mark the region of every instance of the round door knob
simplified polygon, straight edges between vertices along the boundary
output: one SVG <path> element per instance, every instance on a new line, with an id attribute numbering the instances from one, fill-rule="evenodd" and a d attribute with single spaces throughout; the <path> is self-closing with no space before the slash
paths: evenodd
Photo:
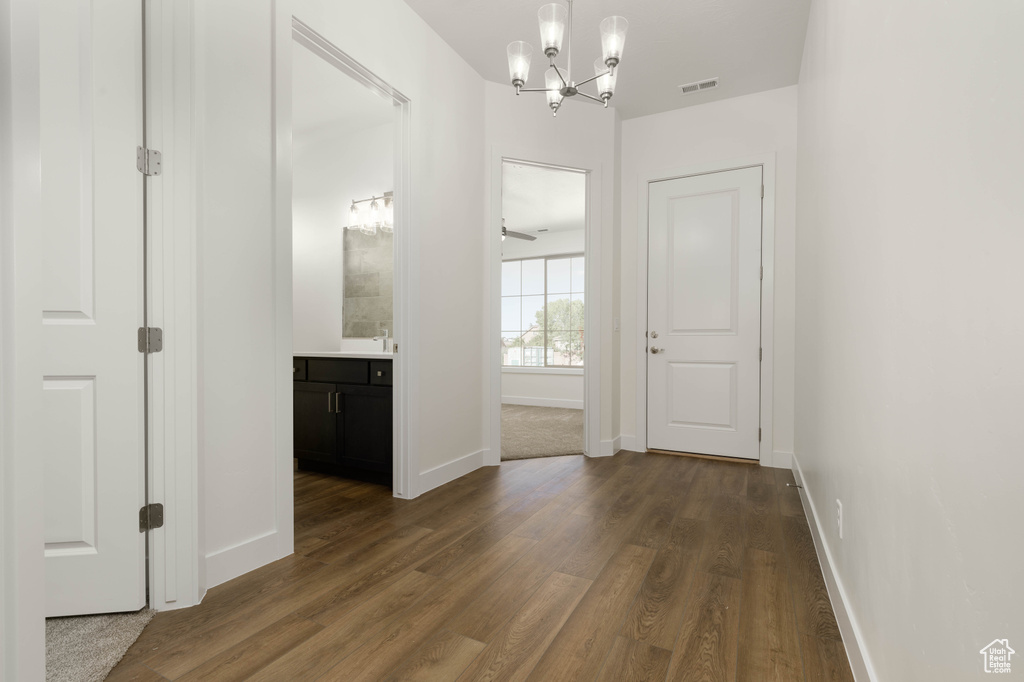
<path id="1" fill-rule="evenodd" d="M 657 348 L 655 347 L 651 347 L 649 351 L 653 354 L 657 354 L 663 351 L 664 349 Z"/>

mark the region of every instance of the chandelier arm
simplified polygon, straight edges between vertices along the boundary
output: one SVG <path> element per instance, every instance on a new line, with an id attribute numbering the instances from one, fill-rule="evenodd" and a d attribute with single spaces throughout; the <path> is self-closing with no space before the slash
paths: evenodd
<path id="1" fill-rule="evenodd" d="M 575 84 L 577 88 L 583 85 L 596 80 L 601 77 L 609 74 L 611 70 L 609 70 Z"/>
<path id="2" fill-rule="evenodd" d="M 536 88 L 523 88 L 518 91 L 523 92 L 560 92 L 560 89 Z"/>
<path id="3" fill-rule="evenodd" d="M 581 91 L 576 93 L 586 98 L 603 105 L 605 104 L 604 100 L 598 98 L 588 94 Z"/>
<path id="4" fill-rule="evenodd" d="M 565 78 L 561 72 L 561 71 L 554 62 L 552 59 L 551 67 L 554 68 L 562 83 L 566 88 L 569 85 Z"/>

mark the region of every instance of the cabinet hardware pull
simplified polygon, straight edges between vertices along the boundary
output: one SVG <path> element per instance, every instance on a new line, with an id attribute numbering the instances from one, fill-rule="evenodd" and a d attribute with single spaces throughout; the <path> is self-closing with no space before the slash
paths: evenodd
<path id="1" fill-rule="evenodd" d="M 335 395 L 335 412 L 340 415 L 340 392 L 336 392 Z"/>
<path id="2" fill-rule="evenodd" d="M 328 410 L 329 414 L 332 410 L 331 409 L 331 393 L 329 393 L 327 394 L 328 400 Z"/>

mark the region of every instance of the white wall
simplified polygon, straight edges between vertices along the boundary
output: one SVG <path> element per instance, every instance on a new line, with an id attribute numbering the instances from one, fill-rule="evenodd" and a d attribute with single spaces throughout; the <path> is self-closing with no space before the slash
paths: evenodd
<path id="1" fill-rule="evenodd" d="M 645 254 L 638 254 L 638 182 L 646 176 L 699 164 L 713 164 L 773 152 L 776 160 L 775 248 L 773 449 L 783 460 L 793 449 L 794 333 L 795 297 L 795 212 L 796 190 L 797 90 L 794 86 L 623 121 L 621 179 L 622 204 L 621 262 L 622 329 L 621 334 L 621 427 L 624 444 L 636 437 L 636 381 L 638 344 L 643 344 L 645 330 L 637 327 L 637 263 Z"/>
<path id="2" fill-rule="evenodd" d="M 280 396 L 290 395 L 290 384 L 278 373 L 277 360 L 292 352 L 281 345 L 275 320 L 290 318 L 291 283 L 276 280 L 275 265 L 291 248 L 280 244 L 274 230 L 275 135 L 290 136 L 290 130 L 274 131 L 272 69 L 291 63 L 286 53 L 273 54 L 271 38 L 291 50 L 287 6 L 267 0 L 221 0 L 197 4 L 200 178 L 201 327 L 200 414 L 208 584 L 212 586 L 291 551 L 289 504 L 291 481 L 280 465 L 291 453 L 283 452 L 287 419 Z M 429 307 L 430 313 L 420 315 L 420 335 L 401 339 L 401 352 L 423 359 L 409 389 L 409 429 L 419 493 L 480 465 L 483 447 L 483 336 L 473 327 L 466 328 L 458 370 L 430 359 L 450 356 L 452 320 L 483 307 L 483 183 L 479 167 L 483 154 L 483 81 L 400 0 L 381 0 L 376 2 L 300 0 L 290 4 L 296 16 L 412 100 L 411 203 L 414 215 L 411 310 Z"/>
<path id="3" fill-rule="evenodd" d="M 614 181 L 616 163 L 615 150 L 617 114 L 613 109 L 605 109 L 578 101 L 566 101 L 556 117 L 552 117 L 542 95 L 528 92 L 518 96 L 510 85 L 485 82 L 485 100 L 486 158 L 486 181 L 488 188 L 501 178 L 493 179 L 492 155 L 496 153 L 518 159 L 600 170 L 600 185 L 590 187 L 601 208 L 597 215 L 590 218 L 601 222 L 600 262 L 602 274 L 599 319 L 604 321 L 599 325 L 602 351 L 599 361 L 601 381 L 600 412 L 600 439 L 606 454 L 611 454 L 615 423 L 613 407 L 617 393 L 617 378 L 613 373 L 613 335 L 611 322 L 614 284 L 611 275 L 615 266 L 615 231 L 617 224 Z M 488 282 L 483 308 L 487 335 L 490 336 L 490 282 Z M 598 454 L 598 447 L 592 447 L 593 454 Z M 490 371 L 488 355 L 486 371 Z M 491 258 L 488 250 L 484 258 Z"/>
<path id="4" fill-rule="evenodd" d="M 207 583 L 209 587 L 291 552 L 291 546 L 281 546 L 277 516 L 277 460 L 285 455 L 276 450 L 275 314 L 272 125 L 270 67 L 272 63 L 272 7 L 270 1 L 223 0 L 196 4 L 197 38 L 197 72 L 198 227 L 200 322 L 199 327 L 199 409 Z"/>
<path id="5" fill-rule="evenodd" d="M 343 292 L 343 226 L 348 223 L 350 202 L 393 190 L 394 158 L 393 151 L 394 123 L 363 130 L 339 130 L 332 126 L 294 137 L 293 142 L 293 345 L 296 352 L 338 351 L 341 345 Z M 337 78 L 349 78 L 339 71 Z"/>
<path id="6" fill-rule="evenodd" d="M 1024 94 L 1018 85 L 1024 68 L 1024 5 L 1014 0 L 973 3 L 946 3 L 816 0 L 812 7 L 799 86 L 799 152 L 796 455 L 824 532 L 824 539 L 878 680 L 962 680 L 983 678 L 980 649 L 998 636 L 1024 652 L 1024 552 L 1019 525 L 1024 516 L 1024 362 L 1023 267 Z M 844 539 L 839 540 L 831 515 L 837 498 L 844 502 Z M 1024 667 L 1018 652 L 1012 667 Z"/>

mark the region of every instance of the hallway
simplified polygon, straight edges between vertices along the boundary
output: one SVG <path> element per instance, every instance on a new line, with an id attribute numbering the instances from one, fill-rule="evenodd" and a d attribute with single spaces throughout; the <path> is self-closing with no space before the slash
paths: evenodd
<path id="1" fill-rule="evenodd" d="M 108 680 L 381 680 L 385 679 L 688 680 L 853 680 L 796 490 L 785 485 L 793 477 L 789 471 L 687 458 L 622 452 L 615 457 L 589 460 L 579 456 L 513 461 L 496 468 L 483 468 L 412 501 L 395 500 L 384 487 L 296 471 L 296 554 L 210 590 L 200 607 L 158 614 Z"/>

